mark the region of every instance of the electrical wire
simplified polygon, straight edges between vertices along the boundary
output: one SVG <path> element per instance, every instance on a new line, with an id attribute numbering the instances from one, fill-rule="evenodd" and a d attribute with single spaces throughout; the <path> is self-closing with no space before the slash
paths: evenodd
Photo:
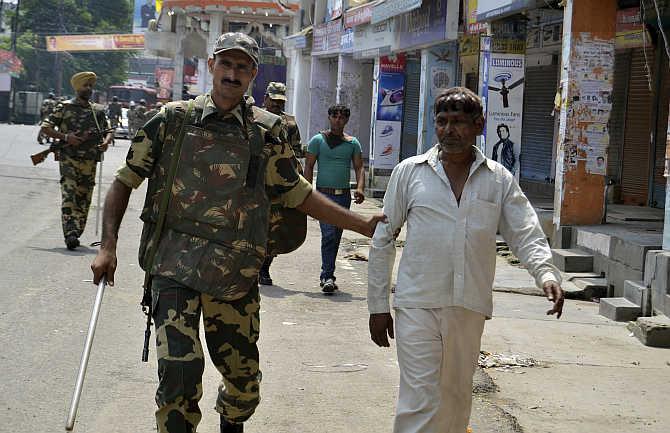
<path id="1" fill-rule="evenodd" d="M 647 80 L 649 92 L 652 92 L 651 74 L 649 66 L 649 63 L 647 55 L 647 33 L 645 28 L 643 26 L 643 52 L 645 60 L 645 73 Z M 640 2 L 641 6 L 642 17 L 642 23 L 646 22 L 646 11 L 645 2 L 644 0 Z"/>
<path id="2" fill-rule="evenodd" d="M 664 41 L 664 45 L 666 53 L 666 54 L 670 60 L 670 48 L 668 44 L 668 40 L 666 35 L 661 21 L 661 17 L 658 5 L 657 0 L 653 0 L 657 16 L 657 22 L 660 32 L 662 35 Z"/>

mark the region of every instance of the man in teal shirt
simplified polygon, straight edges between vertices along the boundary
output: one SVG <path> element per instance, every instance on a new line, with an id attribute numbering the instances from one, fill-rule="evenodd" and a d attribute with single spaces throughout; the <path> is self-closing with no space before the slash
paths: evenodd
<path id="1" fill-rule="evenodd" d="M 350 173 L 352 162 L 355 170 L 357 187 L 354 192 L 354 201 L 359 204 L 364 201 L 364 193 L 365 177 L 361 146 L 358 140 L 354 137 L 344 133 L 344 127 L 348 123 L 350 115 L 350 109 L 343 105 L 333 105 L 328 110 L 330 129 L 316 134 L 309 142 L 306 155 L 305 178 L 312 183 L 313 177 L 314 164 L 318 162 L 318 174 L 315 188 L 331 200 L 343 207 L 349 208 L 351 203 Z M 320 223 L 322 235 L 321 249 L 322 261 L 322 269 L 320 277 L 320 284 L 324 294 L 331 294 L 337 290 L 336 279 L 334 275 L 336 258 L 342 234 L 342 230 L 330 224 Z"/>

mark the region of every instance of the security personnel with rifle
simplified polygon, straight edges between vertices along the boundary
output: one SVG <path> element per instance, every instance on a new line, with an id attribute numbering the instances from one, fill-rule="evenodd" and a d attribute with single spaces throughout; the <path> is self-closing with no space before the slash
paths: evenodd
<path id="1" fill-rule="evenodd" d="M 91 103 L 90 99 L 97 77 L 94 72 L 80 72 L 72 76 L 71 83 L 77 97 L 58 104 L 54 110 L 41 124 L 41 133 L 60 141 L 45 152 L 57 151 L 60 166 L 62 201 L 62 226 L 67 248 L 72 251 L 80 244 L 79 239 L 85 228 L 95 182 L 96 167 L 102 153 L 106 151 L 113 137 L 103 105 Z"/>
<path id="2" fill-rule="evenodd" d="M 299 174 L 291 161 L 294 156 L 285 138 L 280 117 L 253 106 L 244 94 L 258 71 L 259 49 L 255 40 L 243 33 L 225 33 L 218 38 L 207 64 L 213 79 L 213 90 L 192 100 L 169 103 L 140 129 L 133 140 L 125 163 L 119 170 L 105 200 L 101 248 L 92 265 L 94 283 L 98 284 L 104 276 L 112 286 L 117 263 L 116 246 L 119 228 L 133 188 L 138 188 L 145 178 L 149 179 L 145 205 L 141 215 L 144 227 L 140 243 L 140 264 L 147 274 L 144 287 L 149 290 L 150 315 L 155 323 L 159 379 L 156 417 L 158 433 L 194 433 L 201 418 L 200 402 L 205 355 L 198 335 L 202 314 L 210 357 L 222 376 L 215 409 L 220 413 L 221 433 L 242 432 L 244 423 L 254 412 L 259 402 L 260 375 L 258 345 L 260 315 L 258 273 L 266 253 L 270 201 L 277 197 L 286 208 L 295 208 L 316 218 L 353 230 L 370 237 L 382 215 L 362 216 L 336 205 L 319 193 Z"/>

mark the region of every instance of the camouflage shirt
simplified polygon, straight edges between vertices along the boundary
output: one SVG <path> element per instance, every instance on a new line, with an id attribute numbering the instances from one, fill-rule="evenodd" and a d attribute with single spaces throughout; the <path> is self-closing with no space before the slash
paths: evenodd
<path id="1" fill-rule="evenodd" d="M 54 110 L 46 119 L 41 122 L 41 127 L 50 127 L 58 129 L 59 132 L 67 134 L 74 134 L 85 139 L 79 146 L 65 145 L 63 146 L 60 152 L 66 155 L 83 159 L 97 159 L 99 151 L 97 146 L 102 143 L 101 138 L 96 137 L 96 133 L 102 130 L 109 129 L 109 124 L 103 105 L 92 103 L 83 106 L 77 99 L 71 99 L 57 104 Z"/>
<path id="2" fill-rule="evenodd" d="M 116 102 L 112 102 L 108 104 L 108 109 L 107 107 L 109 117 L 112 118 L 117 118 L 117 119 L 122 116 L 122 107 L 120 103 Z"/>
<path id="3" fill-rule="evenodd" d="M 143 215 L 145 226 L 140 248 L 140 264 L 149 272 L 176 280 L 194 289 L 222 299 L 243 293 L 253 281 L 265 253 L 265 243 L 245 238 L 255 231 L 266 232 L 269 215 L 268 199 L 277 199 L 287 207 L 295 207 L 301 204 L 311 192 L 311 185 L 298 174 L 292 161 L 293 155 L 283 136 L 283 128 L 278 120 L 268 132 L 263 147 L 263 153 L 268 157 L 260 174 L 262 195 L 268 214 L 260 215 L 255 209 L 262 205 L 249 202 L 247 210 L 226 204 L 238 200 L 225 198 L 219 204 L 213 196 L 209 202 L 196 205 L 204 212 L 184 218 L 178 217 L 172 224 L 168 223 L 161 237 L 160 246 L 150 271 L 144 251 L 149 251 L 150 235 L 146 223 L 152 220 L 146 216 L 156 215 L 158 188 L 157 180 L 165 179 L 167 160 L 162 154 L 168 152 L 178 133 L 174 123 L 167 124 L 174 112 L 168 110 L 176 104 L 184 108 L 186 103 L 172 103 L 163 109 L 139 130 L 132 143 L 125 163 L 117 172 L 117 179 L 129 187 L 138 188 L 145 178 L 151 178 Z M 254 118 L 250 104 L 240 104 L 228 113 L 219 113 L 210 96 L 206 95 L 189 119 L 198 118 L 206 136 L 208 130 L 220 135 L 222 143 L 229 142 L 230 149 L 224 148 L 224 152 L 238 152 L 234 142 L 246 143 L 247 125 Z M 201 191 L 204 186 L 200 178 L 201 170 L 181 174 L 191 176 L 195 174 L 198 179 L 183 181 L 178 173 L 172 191 L 190 203 L 183 205 L 177 196 L 178 212 L 197 212 L 196 207 L 189 204 L 202 202 Z M 202 230 L 205 225 L 197 225 L 192 228 L 183 226 L 190 221 L 198 221 L 203 218 L 218 220 L 222 230 L 203 235 Z M 202 151 L 192 154 L 182 149 L 182 158 L 205 161 L 223 149 L 204 146 Z M 219 245 L 213 237 L 240 230 L 241 239 Z M 233 171 L 241 166 L 221 166 L 217 165 L 217 170 L 223 170 L 237 180 L 242 175 Z M 225 227 L 230 213 L 243 217 L 230 219 L 235 227 Z M 224 196 L 226 185 L 222 185 L 220 191 Z M 234 280 L 232 286 L 224 284 Z"/>
<path id="4" fill-rule="evenodd" d="M 286 130 L 287 140 L 289 144 L 293 150 L 297 158 L 304 158 L 304 153 L 302 147 L 300 132 L 294 116 L 286 113 L 282 113 L 281 118 L 282 116 L 283 123 Z"/>

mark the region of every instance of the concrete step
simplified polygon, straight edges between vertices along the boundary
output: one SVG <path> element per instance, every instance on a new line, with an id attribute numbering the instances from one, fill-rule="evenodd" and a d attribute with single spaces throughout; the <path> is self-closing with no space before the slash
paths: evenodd
<path id="1" fill-rule="evenodd" d="M 640 317 L 634 322 L 630 322 L 627 327 L 642 343 L 648 346 L 670 348 L 670 319 L 665 316 L 655 316 L 651 317 Z"/>
<path id="2" fill-rule="evenodd" d="M 624 283 L 624 298 L 641 307 L 641 316 L 651 316 L 651 288 L 647 287 L 643 281 L 638 281 L 626 280 Z"/>
<path id="3" fill-rule="evenodd" d="M 593 272 L 593 255 L 578 249 L 552 249 L 553 261 L 554 265 L 563 272 L 568 272 L 572 273 L 579 272 Z"/>
<path id="4" fill-rule="evenodd" d="M 601 277 L 597 278 L 575 278 L 570 281 L 579 289 L 577 292 L 566 292 L 566 297 L 569 299 L 577 299 L 590 300 L 604 298 L 607 296 L 608 284 L 606 279 Z"/>
<path id="5" fill-rule="evenodd" d="M 641 307 L 624 298 L 604 298 L 600 299 L 599 314 L 611 320 L 622 322 L 636 320 L 641 314 Z"/>

